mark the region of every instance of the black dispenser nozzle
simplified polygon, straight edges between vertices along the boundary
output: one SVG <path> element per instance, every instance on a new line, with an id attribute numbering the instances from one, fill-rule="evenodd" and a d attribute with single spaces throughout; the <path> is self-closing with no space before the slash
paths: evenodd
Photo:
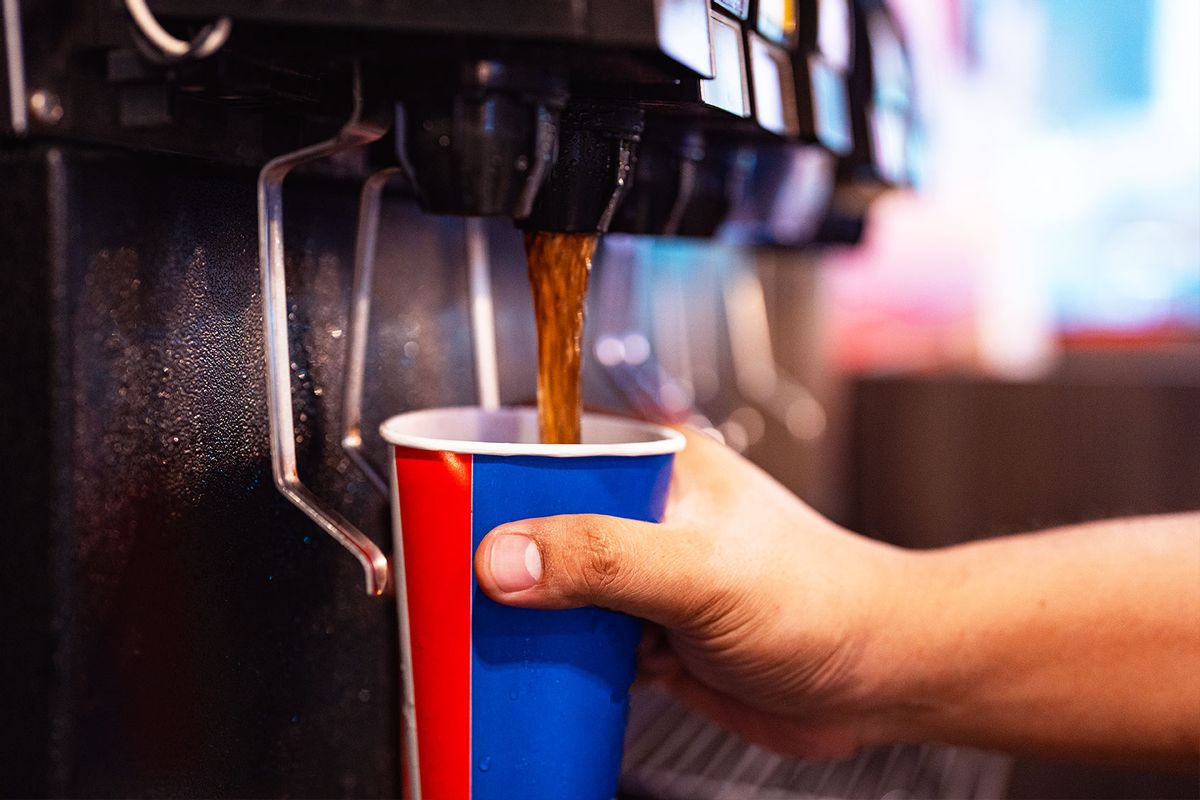
<path id="1" fill-rule="evenodd" d="M 519 227 L 529 230 L 588 233 L 606 232 L 632 179 L 637 156 L 637 146 L 643 130 L 643 112 L 635 106 L 573 99 L 562 112 L 559 125 L 558 153 L 549 176 L 538 195 L 531 213 L 518 221 Z"/>
<path id="2" fill-rule="evenodd" d="M 726 178 L 731 157 L 727 150 L 710 142 L 697 130 L 659 119 L 653 119 L 640 145 L 637 181 L 622 204 L 611 229 L 616 232 L 650 235 L 711 237 L 729 212 Z"/>
<path id="3" fill-rule="evenodd" d="M 566 79 L 541 65 L 529 65 L 478 59 L 449 66 L 430 65 L 431 75 L 421 76 L 422 81 L 397 108 L 397 151 L 421 206 L 429 213 L 465 216 L 510 216 L 518 218 L 528 215 L 553 162 L 559 114 L 566 100 Z"/>

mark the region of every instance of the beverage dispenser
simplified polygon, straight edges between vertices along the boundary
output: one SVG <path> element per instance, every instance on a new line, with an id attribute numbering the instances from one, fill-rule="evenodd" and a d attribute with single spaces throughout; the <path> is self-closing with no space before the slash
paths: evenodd
<path id="1" fill-rule="evenodd" d="M 883 7 L 867 0 L 652 0 L 240 3 L 229 0 L 0 0 L 4 34 L 0 64 L 0 339 L 6 365 L 0 399 L 8 530 L 0 568 L 8 655 L 2 663 L 4 787 L 17 795 L 400 796 L 401 770 L 396 617 L 390 601 L 386 505 L 379 491 L 377 422 L 389 413 L 430 405 L 528 401 L 532 392 L 532 339 L 519 230 L 671 236 L 804 248 L 840 223 L 839 191 L 851 182 L 896 180 L 897 171 L 860 140 L 873 105 L 868 19 Z M 625 406 L 653 412 L 626 393 Z"/>

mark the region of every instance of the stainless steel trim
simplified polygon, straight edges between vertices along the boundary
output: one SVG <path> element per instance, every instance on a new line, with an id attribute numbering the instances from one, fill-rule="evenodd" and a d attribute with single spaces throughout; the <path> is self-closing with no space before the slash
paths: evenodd
<path id="1" fill-rule="evenodd" d="M 663 236 L 676 236 L 683 220 L 683 216 L 695 190 L 697 170 L 697 163 L 689 158 L 680 163 L 679 179 L 676 198 L 663 228 Z"/>
<path id="2" fill-rule="evenodd" d="M 490 254 L 485 224 L 482 218 L 470 217 L 465 219 L 465 231 L 470 302 L 471 335 L 475 364 L 475 373 L 479 404 L 483 409 L 494 410 L 500 407 L 498 365 L 493 294 L 490 276 Z"/>
<path id="3" fill-rule="evenodd" d="M 611 195 L 601 216 L 597 223 L 597 230 L 601 233 L 606 233 L 618 207 L 629 185 L 634 161 L 634 143 L 629 140 L 622 139 L 619 143 L 618 150 L 615 181 Z"/>
<path id="4" fill-rule="evenodd" d="M 399 637 L 402 671 L 401 719 L 404 754 L 407 760 L 408 800 L 421 800 L 422 796 L 420 778 L 418 734 L 415 698 L 415 685 L 412 664 L 412 646 L 410 622 L 408 613 L 402 535 L 402 528 L 395 460 L 390 458 L 391 492 L 390 504 L 393 523 L 394 541 L 393 557 L 399 627 Z"/>
<path id="5" fill-rule="evenodd" d="M 400 167 L 392 167 L 375 172 L 364 182 L 360 195 L 351 306 L 348 325 L 347 358 L 343 398 L 343 411 L 341 445 L 346 454 L 379 492 L 386 495 L 388 488 L 387 482 L 380 471 L 368 460 L 362 451 L 362 406 L 364 379 L 374 267 L 382 192 L 389 180 L 402 172 Z"/>
<path id="6" fill-rule="evenodd" d="M 367 592 L 377 596 L 383 594 L 389 583 L 387 559 L 379 547 L 336 511 L 325 508 L 300 479 L 297 468 L 291 394 L 291 365 L 289 352 L 285 263 L 284 251 L 282 185 L 285 178 L 296 166 L 378 140 L 386 132 L 386 126 L 364 120 L 362 113 L 362 99 L 356 72 L 354 113 L 339 133 L 329 140 L 282 155 L 268 162 L 261 170 L 258 181 L 258 214 L 265 351 L 268 382 L 267 394 L 274 482 L 281 493 L 356 557 L 363 567 Z"/>
<path id="7" fill-rule="evenodd" d="M 728 272 L 723 279 L 724 306 L 729 337 L 733 353 L 733 364 L 737 389 L 739 394 L 782 422 L 793 437 L 802 441 L 812 441 L 824 433 L 827 423 L 827 414 L 823 405 L 811 390 L 781 370 L 774 356 L 764 287 L 753 263 Z"/>
<path id="8" fill-rule="evenodd" d="M 522 218 L 530 214 L 537 195 L 552 164 L 557 143 L 557 118 L 545 105 L 538 105 L 536 110 L 534 147 L 530 165 L 530 170 L 518 199 L 515 217 Z"/>
<path id="9" fill-rule="evenodd" d="M 0 0 L 0 8 L 3 14 L 5 56 L 7 73 L 11 123 L 14 132 L 19 135 L 24 135 L 28 130 L 27 105 L 27 94 L 19 0 Z"/>

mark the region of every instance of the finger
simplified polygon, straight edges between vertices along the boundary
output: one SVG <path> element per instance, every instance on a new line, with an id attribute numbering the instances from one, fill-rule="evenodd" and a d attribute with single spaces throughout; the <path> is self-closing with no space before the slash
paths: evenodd
<path id="1" fill-rule="evenodd" d="M 686 443 L 684 447 L 675 457 L 672 472 L 672 500 L 680 487 L 701 488 L 715 480 L 714 469 L 733 452 L 709 434 L 690 426 L 682 426 L 675 429 L 685 437 Z"/>
<path id="2" fill-rule="evenodd" d="M 692 629 L 698 618 L 721 601 L 724 582 L 715 561 L 710 537 L 701 529 L 687 529 L 598 515 L 567 515 L 520 521 L 500 526 L 486 536 L 475 554 L 475 570 L 480 587 L 496 601 L 515 606 L 543 608 L 565 608 L 594 605 L 626 612 L 672 628 Z"/>
<path id="3" fill-rule="evenodd" d="M 707 518 L 712 510 L 730 502 L 744 489 L 746 480 L 758 476 L 757 468 L 707 433 L 691 427 L 677 428 L 686 437 L 686 446 L 677 454 L 673 465 L 672 478 L 665 518 L 668 522 Z"/>
<path id="4" fill-rule="evenodd" d="M 685 527 L 710 527 L 718 520 L 735 521 L 738 511 L 749 497 L 773 498 L 786 505 L 795 503 L 795 496 L 763 470 L 704 432 L 683 426 L 679 430 L 687 439 L 686 447 L 676 456 L 664 522 Z"/>

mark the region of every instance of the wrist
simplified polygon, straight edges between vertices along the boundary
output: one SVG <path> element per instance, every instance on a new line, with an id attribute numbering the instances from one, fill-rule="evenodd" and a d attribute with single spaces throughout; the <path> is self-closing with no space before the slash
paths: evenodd
<path id="1" fill-rule="evenodd" d="M 955 627 L 949 618 L 957 608 L 939 551 L 921 551 L 885 546 L 875 570 L 874 588 L 870 595 L 861 650 L 861 677 L 860 720 L 865 745 L 920 741 L 936 737 L 937 721 L 954 701 L 954 677 L 946 673 L 946 664 L 955 663 L 950 654 Z"/>

